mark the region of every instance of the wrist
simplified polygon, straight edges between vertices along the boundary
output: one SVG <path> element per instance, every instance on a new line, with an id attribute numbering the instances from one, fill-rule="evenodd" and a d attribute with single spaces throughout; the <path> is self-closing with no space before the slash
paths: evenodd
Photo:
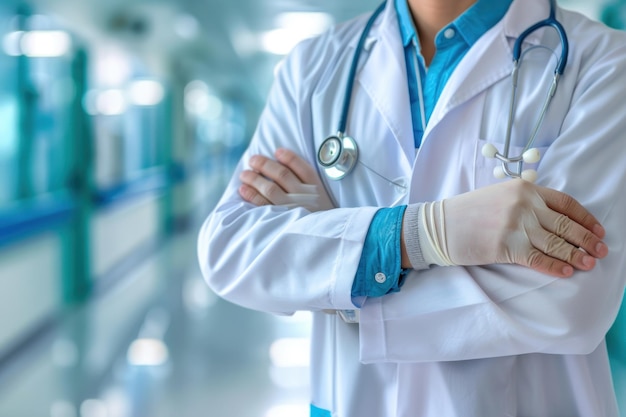
<path id="1" fill-rule="evenodd" d="M 402 247 L 402 268 L 410 268 L 418 270 L 429 268 L 429 263 L 424 259 L 420 236 L 422 231 L 420 225 L 420 218 L 424 203 L 409 205 L 406 209 L 403 220 L 401 249 Z"/>
<path id="2" fill-rule="evenodd" d="M 448 251 L 445 227 L 444 200 L 428 203 L 426 203 L 421 207 L 418 218 L 418 238 L 425 262 L 429 265 L 433 264 L 443 266 L 449 266 L 456 265 L 450 258 Z"/>

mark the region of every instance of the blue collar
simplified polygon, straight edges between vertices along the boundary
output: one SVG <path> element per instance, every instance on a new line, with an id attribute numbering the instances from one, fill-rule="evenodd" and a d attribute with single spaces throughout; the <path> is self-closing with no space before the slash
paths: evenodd
<path id="1" fill-rule="evenodd" d="M 437 36 L 438 41 L 442 32 L 452 25 L 463 38 L 471 47 L 477 40 L 500 20 L 503 18 L 513 0 L 477 0 L 474 4 L 449 25 L 444 28 Z M 403 44 L 405 47 L 411 44 L 414 38 L 419 41 L 415 28 L 407 0 L 394 0 L 399 22 Z"/>

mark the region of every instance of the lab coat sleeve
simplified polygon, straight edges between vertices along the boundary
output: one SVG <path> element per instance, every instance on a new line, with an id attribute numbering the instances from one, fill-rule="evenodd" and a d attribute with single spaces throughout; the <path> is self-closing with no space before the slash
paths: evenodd
<path id="1" fill-rule="evenodd" d="M 538 183 L 571 194 L 596 216 L 607 230 L 606 241 L 611 253 L 590 272 L 577 272 L 570 279 L 556 279 L 517 265 L 495 265 L 480 267 L 437 267 L 411 274 L 401 292 L 378 299 L 368 299 L 361 310 L 360 334 L 361 360 L 365 363 L 451 361 L 535 353 L 558 354 L 589 354 L 600 344 L 615 318 L 622 300 L 626 278 L 626 116 L 623 88 L 626 84 L 626 48 L 622 46 L 605 55 L 576 57 L 572 65 L 581 71 L 570 76 L 577 77 L 575 90 L 558 136 L 546 152 L 540 165 Z"/>
<path id="2" fill-rule="evenodd" d="M 314 150 L 308 148 L 313 141 L 304 139 L 312 136 L 311 117 L 306 88 L 315 84 L 319 67 L 325 61 L 315 53 L 323 53 L 323 48 L 315 48 L 305 43 L 296 49 L 280 67 L 256 131 L 221 200 L 200 229 L 198 244 L 198 255 L 202 272 L 210 287 L 223 298 L 248 308 L 269 312 L 289 314 L 297 310 L 352 309 L 351 289 L 368 227 L 377 208 L 347 208 L 311 213 L 301 208 L 288 209 L 275 206 L 256 207 L 242 200 L 238 193 L 239 173 L 246 168 L 250 155 L 261 154 L 272 157 L 275 150 L 281 147 L 292 149 L 314 166 Z"/>

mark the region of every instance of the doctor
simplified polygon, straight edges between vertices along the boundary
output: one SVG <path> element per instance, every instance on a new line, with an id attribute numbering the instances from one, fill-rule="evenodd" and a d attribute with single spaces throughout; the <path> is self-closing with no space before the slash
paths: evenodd
<path id="1" fill-rule="evenodd" d="M 255 135 L 221 201 L 201 229 L 197 253 L 207 283 L 224 298 L 250 308 L 282 314 L 302 310 L 313 310 L 311 415 L 327 417 L 456 416 L 618 416 L 604 340 L 620 306 L 626 278 L 624 216 L 626 212 L 626 106 L 621 88 L 626 84 L 626 35 L 558 7 L 555 14 L 569 35 L 569 62 L 535 141 L 542 155 L 535 185 L 520 179 L 501 181 L 491 175 L 496 162 L 481 156 L 483 143 L 501 144 L 506 133 L 513 42 L 524 30 L 550 14 L 549 0 L 389 0 L 370 31 L 355 80 L 347 129 L 359 145 L 359 164 L 340 181 L 328 179 L 317 166 L 316 154 L 324 139 L 336 129 L 343 105 L 342 95 L 356 44 L 368 17 L 355 19 L 297 47 L 281 66 Z M 541 108 L 561 44 L 551 29 L 541 29 L 526 39 L 527 56 L 520 76 L 511 149 L 523 149 Z M 352 314 L 326 314 L 325 310 L 350 311 L 359 308 L 359 323 L 350 323 Z"/>

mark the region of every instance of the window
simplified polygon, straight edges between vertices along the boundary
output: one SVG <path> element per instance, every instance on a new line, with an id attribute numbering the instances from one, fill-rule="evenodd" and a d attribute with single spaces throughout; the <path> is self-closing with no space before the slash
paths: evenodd
<path id="1" fill-rule="evenodd" d="M 17 177 L 19 153 L 19 135 L 18 131 L 19 101 L 17 85 L 17 58 L 8 55 L 3 47 L 0 51 L 0 176 L 0 208 L 15 199 L 18 193 L 17 186 L 18 181 Z M 11 17 L 5 5 L 0 5 L 0 38 L 4 41 L 11 31 L 10 25 Z"/>
<path id="2" fill-rule="evenodd" d="M 5 4 L 0 10 L 0 35 L 2 39 L 2 49 L 0 53 L 0 142 L 0 207 L 13 201 L 28 199 L 47 193 L 58 191 L 66 187 L 68 176 L 67 144 L 69 140 L 72 103 L 75 95 L 74 86 L 71 76 L 72 59 L 71 54 L 72 42 L 69 34 L 55 28 L 52 21 L 42 16 L 14 15 Z"/>

